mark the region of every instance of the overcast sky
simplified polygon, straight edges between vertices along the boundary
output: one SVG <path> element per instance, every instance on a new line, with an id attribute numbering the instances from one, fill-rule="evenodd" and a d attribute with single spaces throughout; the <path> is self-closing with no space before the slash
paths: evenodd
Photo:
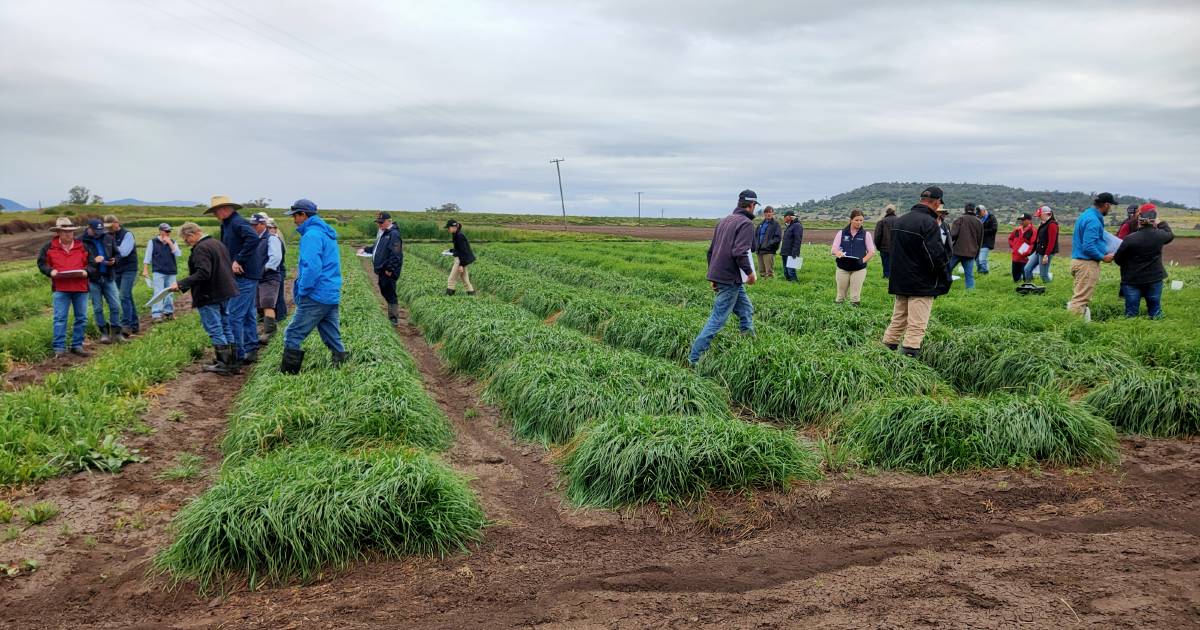
<path id="1" fill-rule="evenodd" d="M 875 181 L 963 181 L 1066 190 L 1109 191 L 1200 203 L 1200 1 L 977 2 L 537 1 L 471 2 L 188 0 L 0 0 L 0 195 L 27 204 L 59 202 L 71 185 L 84 184 L 106 198 L 207 200 L 211 194 L 272 198 L 278 206 L 307 196 L 323 207 L 417 209 L 452 201 L 470 210 L 558 213 L 560 199 L 551 158 L 560 157 L 569 214 L 634 214 L 639 189 L 647 215 L 714 216 L 727 212 L 740 189 L 753 187 L 768 204 L 824 197 Z"/>

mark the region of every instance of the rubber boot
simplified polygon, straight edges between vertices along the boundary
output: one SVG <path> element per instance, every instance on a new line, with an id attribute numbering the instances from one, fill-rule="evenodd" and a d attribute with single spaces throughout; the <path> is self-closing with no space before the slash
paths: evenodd
<path id="1" fill-rule="evenodd" d="M 455 293 L 455 289 L 448 289 L 450 288 L 446 289 L 446 295 L 449 296 L 453 296 Z"/>
<path id="2" fill-rule="evenodd" d="M 118 343 L 127 341 L 127 340 L 119 326 L 110 325 L 110 331 L 111 341 Z"/>
<path id="3" fill-rule="evenodd" d="M 236 354 L 237 350 L 236 346 L 232 344 L 228 344 L 223 347 L 223 362 L 227 370 L 228 374 L 240 374 L 241 370 L 240 363 L 237 358 Z"/>
<path id="4" fill-rule="evenodd" d="M 258 359 L 258 354 L 257 349 L 248 352 L 245 354 L 240 363 L 243 365 L 247 365 L 255 363 Z"/>
<path id="5" fill-rule="evenodd" d="M 211 373 L 224 374 L 229 374 L 229 368 L 226 362 L 227 356 L 225 350 L 230 346 L 222 345 L 214 345 L 214 362 L 211 364 L 207 364 L 202 367 L 202 371 Z"/>
<path id="6" fill-rule="evenodd" d="M 331 360 L 332 366 L 337 368 L 349 361 L 350 355 L 349 351 L 339 353 L 335 352 L 331 352 Z"/>
<path id="7" fill-rule="evenodd" d="M 886 347 L 891 351 L 896 351 L 899 347 L 897 343 L 884 343 L 885 347 Z"/>
<path id="8" fill-rule="evenodd" d="M 297 374 L 300 372 L 305 352 L 304 350 L 284 348 L 280 372 L 286 374 Z"/>
<path id="9" fill-rule="evenodd" d="M 99 342 L 103 344 L 108 344 L 112 342 L 109 332 L 109 327 L 106 325 L 99 328 L 100 334 Z"/>
<path id="10" fill-rule="evenodd" d="M 398 304 L 388 304 L 388 318 L 393 326 L 397 325 L 399 320 L 399 308 Z"/>
<path id="11" fill-rule="evenodd" d="M 471 291 L 467 291 L 467 295 L 470 296 L 475 296 L 476 292 L 473 290 L 469 290 Z"/>
<path id="12" fill-rule="evenodd" d="M 901 350 L 902 354 L 909 357 L 916 358 L 919 356 L 920 350 L 919 348 L 902 347 Z"/>
<path id="13" fill-rule="evenodd" d="M 265 336 L 269 338 L 277 332 L 277 322 L 276 318 L 270 317 L 264 317 L 263 324 L 263 331 Z"/>
<path id="14" fill-rule="evenodd" d="M 136 333 L 129 327 L 121 327 L 121 333 L 123 337 L 127 339 L 133 336 Z"/>

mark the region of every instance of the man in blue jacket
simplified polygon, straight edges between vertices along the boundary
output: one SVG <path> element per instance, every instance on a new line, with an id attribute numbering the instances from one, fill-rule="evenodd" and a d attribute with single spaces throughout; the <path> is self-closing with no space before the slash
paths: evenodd
<path id="1" fill-rule="evenodd" d="M 258 336 L 255 306 L 258 284 L 262 277 L 265 255 L 259 247 L 260 237 L 247 221 L 237 212 L 242 206 L 233 202 L 228 196 L 213 196 L 206 214 L 213 213 L 221 222 L 220 239 L 228 251 L 239 294 L 230 299 L 228 306 L 230 326 L 238 361 L 247 364 L 257 360 Z"/>
<path id="2" fill-rule="evenodd" d="M 756 193 L 751 190 L 744 190 L 739 195 L 738 205 L 732 213 L 720 221 L 716 228 L 708 253 L 708 278 L 716 295 L 710 318 L 692 344 L 688 361 L 694 367 L 703 353 L 707 351 L 714 337 L 726 323 L 731 313 L 738 315 L 741 333 L 753 335 L 752 307 L 743 285 L 756 283 L 756 276 L 750 257 L 755 235 L 753 221 L 755 208 L 758 204 Z"/>
<path id="3" fill-rule="evenodd" d="M 403 264 L 403 243 L 399 230 L 392 220 L 390 213 L 380 212 L 376 219 L 380 232 L 374 245 L 364 248 L 364 253 L 372 254 L 373 269 L 377 276 L 379 289 L 388 306 L 388 317 L 393 325 L 398 324 L 399 309 L 396 291 L 396 286 Z"/>
<path id="4" fill-rule="evenodd" d="M 1111 193 L 1103 192 L 1094 198 L 1093 205 L 1084 211 L 1075 222 L 1072 238 L 1072 254 L 1071 271 L 1074 281 L 1073 295 L 1068 305 L 1068 310 L 1079 315 L 1087 317 L 1090 301 L 1100 277 L 1100 262 L 1112 262 L 1113 255 L 1108 252 L 1107 237 L 1104 227 L 1104 218 L 1117 202 Z"/>
<path id="5" fill-rule="evenodd" d="M 316 328 L 322 340 L 332 353 L 332 365 L 336 367 L 348 361 L 349 354 L 345 349 L 340 338 L 339 307 L 342 281 L 336 231 L 319 217 L 316 204 L 306 199 L 299 199 L 284 214 L 292 217 L 300 235 L 297 277 L 294 284 L 295 310 L 292 319 L 284 333 L 284 352 L 280 371 L 289 374 L 299 373 L 305 353 L 300 348 L 305 338 Z"/>

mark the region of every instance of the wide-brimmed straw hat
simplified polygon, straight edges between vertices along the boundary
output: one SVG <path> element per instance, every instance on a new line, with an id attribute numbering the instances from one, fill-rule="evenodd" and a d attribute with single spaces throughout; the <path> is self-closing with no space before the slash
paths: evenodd
<path id="1" fill-rule="evenodd" d="M 49 228 L 50 231 L 56 233 L 60 231 L 73 231 L 79 229 L 81 226 L 74 225 L 69 217 L 61 217 L 55 220 L 55 225 Z"/>
<path id="2" fill-rule="evenodd" d="M 214 213 L 216 209 L 225 206 L 231 207 L 235 210 L 240 210 L 243 206 L 240 204 L 233 202 L 230 196 L 222 195 L 211 196 L 210 206 L 205 212 L 205 214 Z"/>

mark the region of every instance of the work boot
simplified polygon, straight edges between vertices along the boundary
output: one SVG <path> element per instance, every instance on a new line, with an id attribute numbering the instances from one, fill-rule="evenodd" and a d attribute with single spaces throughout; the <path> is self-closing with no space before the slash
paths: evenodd
<path id="1" fill-rule="evenodd" d="M 331 352 L 331 362 L 333 367 L 339 367 L 347 362 L 351 356 L 349 351 L 339 352 Z"/>
<path id="2" fill-rule="evenodd" d="M 470 290 L 466 292 L 468 296 L 475 296 L 476 292 L 475 290 Z"/>
<path id="3" fill-rule="evenodd" d="M 300 372 L 304 357 L 305 351 L 297 349 L 293 349 L 285 348 L 283 353 L 280 371 L 285 374 L 297 374 Z"/>
<path id="4" fill-rule="evenodd" d="M 265 336 L 270 337 L 276 333 L 277 329 L 277 322 L 276 318 L 268 317 L 264 317 L 263 324 L 263 331 Z"/>
<path id="5" fill-rule="evenodd" d="M 105 326 L 99 326 L 100 334 L 99 342 L 103 344 L 107 344 L 111 343 L 111 338 L 109 334 L 109 328 L 106 324 Z"/>
<path id="6" fill-rule="evenodd" d="M 255 363 L 258 359 L 258 354 L 257 349 L 248 352 L 244 355 L 240 362 L 243 365 L 247 365 Z"/>
<path id="7" fill-rule="evenodd" d="M 446 295 L 449 296 L 453 296 L 455 293 L 455 289 L 448 289 L 450 288 L 446 289 Z"/>
<path id="8" fill-rule="evenodd" d="M 214 345 L 214 363 L 202 366 L 202 371 L 224 375 L 228 375 L 230 373 L 228 364 L 226 362 L 227 357 L 226 350 L 229 346 L 225 345 Z"/>
<path id="9" fill-rule="evenodd" d="M 231 343 L 224 346 L 223 357 L 223 362 L 226 366 L 229 374 L 241 374 L 241 364 L 237 358 L 237 347 Z"/>
<path id="10" fill-rule="evenodd" d="M 110 328 L 110 334 L 113 342 L 117 342 L 118 343 L 127 341 L 122 329 L 118 326 L 112 325 Z"/>
<path id="11" fill-rule="evenodd" d="M 166 313 L 164 317 L 166 321 L 173 321 L 175 318 L 174 313 Z"/>
<path id="12" fill-rule="evenodd" d="M 127 339 L 131 337 L 135 334 L 135 331 L 129 327 L 122 327 L 121 332 L 122 336 Z"/>
<path id="13" fill-rule="evenodd" d="M 901 352 L 906 356 L 913 358 L 917 358 L 920 352 L 919 348 L 902 347 Z"/>
<path id="14" fill-rule="evenodd" d="M 896 351 L 899 347 L 897 343 L 884 343 L 883 345 L 886 347 L 891 351 Z"/>
<path id="15" fill-rule="evenodd" d="M 91 356 L 90 354 L 84 350 L 82 346 L 75 346 L 70 349 L 70 353 L 78 356 L 85 357 Z"/>
<path id="16" fill-rule="evenodd" d="M 388 304 L 388 318 L 392 325 L 394 326 L 398 324 L 399 316 L 399 308 L 398 304 Z"/>

